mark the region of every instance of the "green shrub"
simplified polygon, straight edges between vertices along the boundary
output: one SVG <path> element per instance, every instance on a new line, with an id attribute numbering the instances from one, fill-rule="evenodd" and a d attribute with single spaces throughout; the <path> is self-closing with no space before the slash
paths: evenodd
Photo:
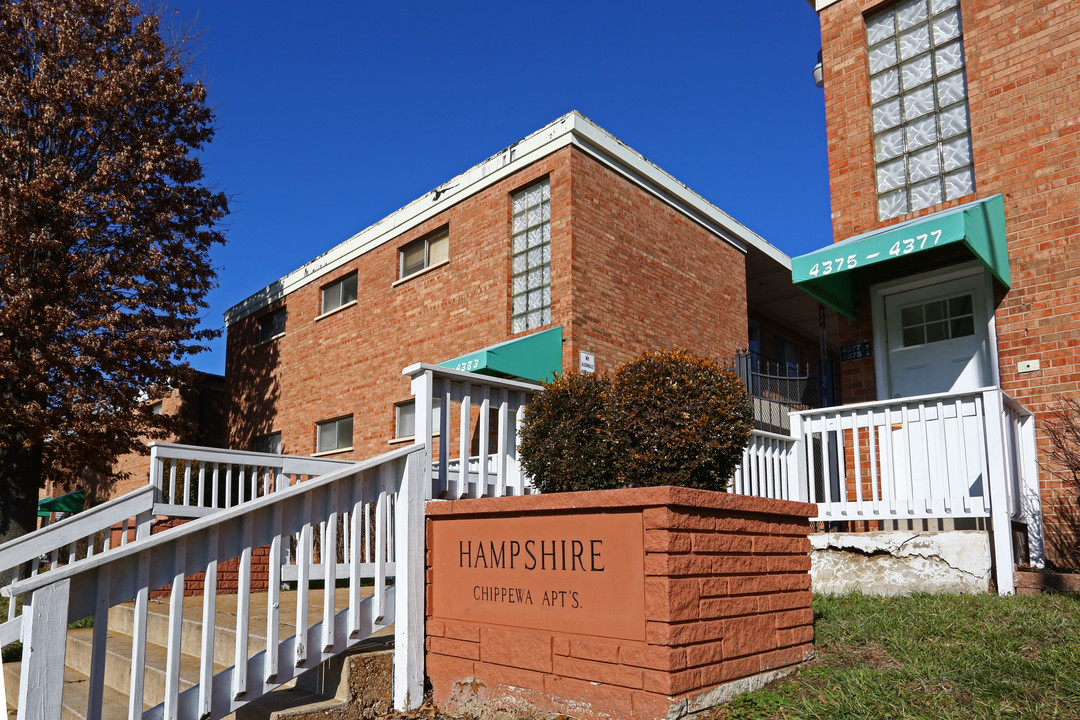
<path id="1" fill-rule="evenodd" d="M 606 396 L 611 384 L 605 375 L 576 373 L 563 373 L 548 383 L 544 383 L 545 391 L 534 395 L 526 410 L 519 438 L 519 453 L 522 465 L 537 489 L 544 493 L 613 488 L 619 486 L 615 479 L 606 430 Z"/>
<path id="2" fill-rule="evenodd" d="M 739 378 L 715 363 L 678 350 L 643 355 L 619 367 L 613 379 L 597 374 L 566 373 L 545 384 L 545 391 L 535 396 L 526 410 L 519 448 L 522 466 L 542 493 L 638 486 L 675 485 L 722 491 L 740 460 L 752 427 L 752 408 Z"/>
<path id="3" fill-rule="evenodd" d="M 621 366 L 614 376 L 608 409 L 611 444 L 617 475 L 621 484 L 627 486 L 673 485 L 723 491 L 740 461 L 752 429 L 752 409 L 743 384 L 734 374 L 712 361 L 680 350 L 666 352 L 647 353 Z"/>

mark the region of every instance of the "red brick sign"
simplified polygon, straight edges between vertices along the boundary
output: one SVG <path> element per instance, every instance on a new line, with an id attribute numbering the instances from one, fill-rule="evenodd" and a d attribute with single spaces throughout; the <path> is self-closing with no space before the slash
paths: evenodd
<path id="1" fill-rule="evenodd" d="M 432 615 L 441 618 L 643 641 L 645 634 L 643 546 L 642 520 L 639 513 L 595 513 L 483 518 L 441 518 L 432 524 Z"/>

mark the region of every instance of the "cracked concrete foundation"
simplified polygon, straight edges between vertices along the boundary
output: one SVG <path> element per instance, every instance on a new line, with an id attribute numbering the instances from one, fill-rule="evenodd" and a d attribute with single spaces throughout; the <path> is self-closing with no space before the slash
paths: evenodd
<path id="1" fill-rule="evenodd" d="M 813 591 L 828 594 L 843 594 L 857 590 L 870 595 L 906 595 L 917 592 L 942 593 L 984 593 L 989 591 L 991 574 L 991 554 L 988 533 L 981 531 L 950 531 L 927 534 L 899 531 L 883 531 L 863 533 L 826 533 L 811 535 L 811 574 Z"/>

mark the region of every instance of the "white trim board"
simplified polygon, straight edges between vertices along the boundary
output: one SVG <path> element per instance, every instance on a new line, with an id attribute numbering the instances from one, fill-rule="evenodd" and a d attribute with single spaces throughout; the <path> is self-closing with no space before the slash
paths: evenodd
<path id="1" fill-rule="evenodd" d="M 227 326 L 253 313 L 404 233 L 526 166 L 569 145 L 575 146 L 633 182 L 745 253 L 751 246 L 790 270 L 790 257 L 578 112 L 572 111 L 527 137 L 503 150 L 377 222 L 227 310 L 224 315 Z"/>

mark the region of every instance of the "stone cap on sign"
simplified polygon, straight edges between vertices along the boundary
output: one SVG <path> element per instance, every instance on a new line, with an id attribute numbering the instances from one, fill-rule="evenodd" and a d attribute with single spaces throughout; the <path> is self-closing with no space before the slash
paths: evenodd
<path id="1" fill-rule="evenodd" d="M 815 504 L 786 500 L 780 500 L 675 486 L 661 486 L 597 491 L 567 492 L 508 497 L 428 501 L 425 513 L 430 517 L 446 515 L 481 515 L 497 513 L 611 509 L 671 506 L 689 506 L 701 509 L 712 509 L 730 512 L 780 515 L 807 518 L 816 516 L 819 510 Z"/>

